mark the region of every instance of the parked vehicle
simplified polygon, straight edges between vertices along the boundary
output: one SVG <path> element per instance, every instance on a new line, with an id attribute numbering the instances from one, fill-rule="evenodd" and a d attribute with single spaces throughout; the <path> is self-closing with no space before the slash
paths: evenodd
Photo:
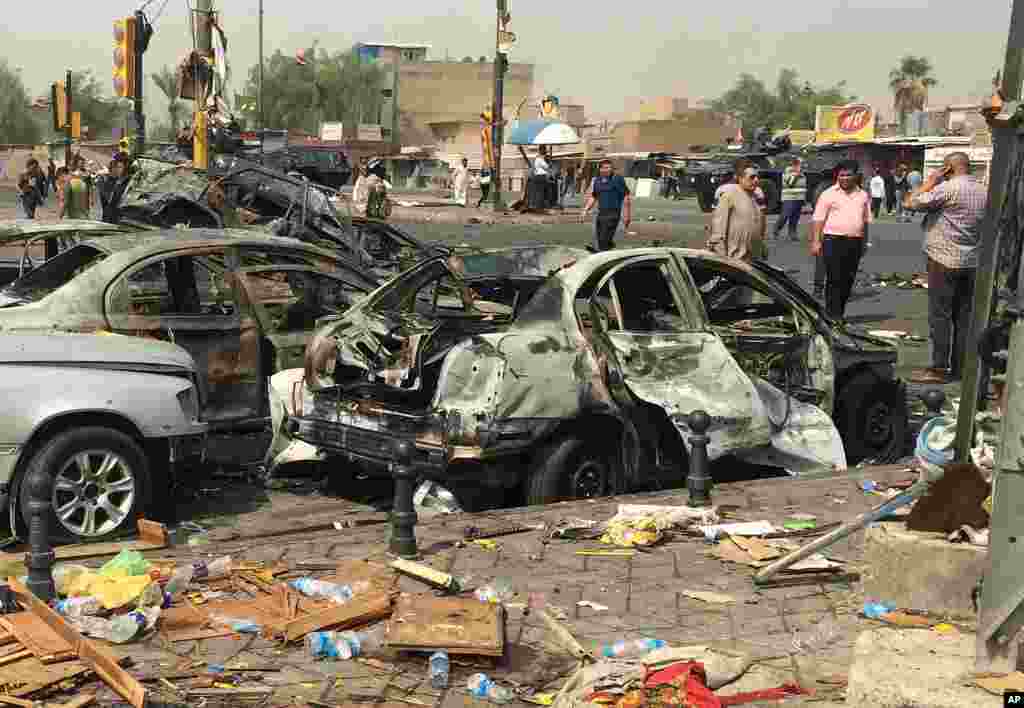
<path id="1" fill-rule="evenodd" d="M 248 424 L 262 427 L 267 417 L 266 379 L 276 370 L 300 366 L 317 317 L 342 313 L 353 302 L 375 287 L 376 281 L 336 254 L 298 241 L 242 232 L 191 229 L 114 234 L 78 242 L 0 291 L 0 333 L 105 331 L 173 342 L 192 354 L 199 368 L 200 405 L 204 419 L 216 430 L 236 430 Z"/>
<path id="2" fill-rule="evenodd" d="M 202 459 L 207 428 L 201 417 L 197 368 L 187 351 L 170 343 L 119 336 L 6 333 L 0 336 L 0 391 L 6 404 L 0 415 L 0 507 L 9 509 L 12 529 L 18 528 L 18 519 L 28 522 L 26 477 L 40 468 L 54 480 L 50 534 L 68 541 L 95 541 L 131 529 L 141 512 L 161 507 L 178 477 Z"/>
<path id="3" fill-rule="evenodd" d="M 310 342 L 303 371 L 282 371 L 271 381 L 275 439 L 269 460 L 272 465 L 333 456 L 353 462 L 370 472 L 384 473 L 393 461 L 395 440 L 412 441 L 417 465 L 423 476 L 455 489 L 464 501 L 483 492 L 522 490 L 527 503 L 605 494 L 648 483 L 661 475 L 679 481 L 688 462 L 688 413 L 702 408 L 712 416 L 709 452 L 713 459 L 727 454 L 796 471 L 847 466 L 841 437 L 829 418 L 838 389 L 841 420 L 862 420 L 878 397 L 893 406 L 904 398 L 894 375 L 895 350 L 885 343 L 853 335 L 832 321 L 781 270 L 724 260 L 704 251 L 664 248 L 620 250 L 593 255 L 573 249 L 535 247 L 430 259 L 403 273 L 340 316 L 327 321 Z M 898 436 L 907 414 L 892 410 L 887 431 L 874 445 Z M 859 423 L 843 423 L 847 434 L 863 429 Z"/>
<path id="4" fill-rule="evenodd" d="M 340 189 L 348 183 L 351 177 L 352 169 L 346 154 L 337 147 L 325 145 L 291 145 L 264 153 L 261 159 L 258 153 L 250 151 L 245 154 L 245 158 L 286 173 L 295 172 L 300 173 L 313 182 L 335 189 Z"/>

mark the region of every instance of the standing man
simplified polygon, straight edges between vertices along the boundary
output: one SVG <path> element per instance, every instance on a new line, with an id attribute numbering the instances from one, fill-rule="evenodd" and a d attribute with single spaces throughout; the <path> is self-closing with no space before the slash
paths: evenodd
<path id="1" fill-rule="evenodd" d="M 775 224 L 774 237 L 778 240 L 783 226 L 788 226 L 788 234 L 790 241 L 798 241 L 797 230 L 805 200 L 807 187 L 806 178 L 802 173 L 802 164 L 800 158 L 794 158 L 784 172 L 782 179 L 782 214 Z"/>
<path id="2" fill-rule="evenodd" d="M 76 168 L 74 172 L 67 172 L 64 177 L 61 203 L 59 209 L 58 217 L 62 219 L 89 219 L 92 203 L 90 187 L 82 173 Z M 77 166 L 78 160 L 73 159 L 72 164 Z"/>
<path id="3" fill-rule="evenodd" d="M 826 308 L 830 316 L 836 319 L 842 319 L 869 236 L 869 225 L 872 219 L 868 196 L 858 185 L 856 179 L 857 163 L 845 162 L 838 167 L 837 183 L 823 192 L 816 203 L 813 217 L 810 249 L 813 256 L 824 254 L 826 277 Z"/>
<path id="4" fill-rule="evenodd" d="M 749 262 L 756 258 L 762 258 L 765 252 L 766 216 L 755 198 L 760 176 L 756 167 L 749 159 L 740 159 L 734 164 L 735 185 L 721 191 L 712 216 L 711 231 L 707 245 L 708 250 L 727 257 Z"/>
<path id="5" fill-rule="evenodd" d="M 901 163 L 896 168 L 893 178 L 893 185 L 896 215 L 898 221 L 905 221 L 903 203 L 907 190 L 907 169 L 905 164 Z"/>
<path id="6" fill-rule="evenodd" d="M 50 190 L 56 192 L 57 185 L 56 184 L 56 166 L 52 158 L 48 158 L 47 177 Z"/>
<path id="7" fill-rule="evenodd" d="M 455 168 L 453 183 L 454 201 L 462 207 L 466 207 L 468 203 L 468 191 L 469 181 L 468 158 L 462 158 L 459 166 Z"/>
<path id="8" fill-rule="evenodd" d="M 48 193 L 48 182 L 45 174 L 41 168 L 37 159 L 33 157 L 28 160 L 26 164 L 27 173 L 38 196 L 38 200 L 39 204 L 44 204 Z"/>
<path id="9" fill-rule="evenodd" d="M 20 173 L 17 179 L 17 190 L 15 208 L 15 219 L 35 219 L 35 213 L 39 204 L 40 196 L 28 172 Z"/>
<path id="10" fill-rule="evenodd" d="M 128 182 L 127 177 L 127 157 L 122 153 L 115 153 L 108 169 L 108 174 L 98 179 L 98 194 L 101 211 L 101 220 L 107 223 L 115 224 L 119 223 L 121 201 Z"/>
<path id="11" fill-rule="evenodd" d="M 876 167 L 874 176 L 870 180 L 870 187 L 871 205 L 873 220 L 878 218 L 880 209 L 886 197 L 885 181 Z"/>
<path id="12" fill-rule="evenodd" d="M 595 227 L 595 236 L 594 251 L 604 251 L 614 249 L 614 238 L 620 219 L 627 231 L 631 223 L 632 200 L 630 192 L 623 177 L 613 174 L 612 161 L 605 159 L 599 163 L 599 174 L 593 181 L 581 215 L 581 221 L 585 220 L 595 203 L 599 204 Z"/>
<path id="13" fill-rule="evenodd" d="M 927 257 L 929 324 L 932 347 L 932 366 L 920 372 L 915 372 L 912 380 L 921 383 L 946 383 L 960 379 L 972 305 L 975 273 L 978 263 L 979 230 L 987 202 L 987 190 L 972 177 L 969 156 L 962 152 L 955 152 L 946 157 L 942 169 L 933 173 L 921 185 L 905 198 L 905 207 L 926 212 L 922 225 L 925 235 L 923 249 Z"/>

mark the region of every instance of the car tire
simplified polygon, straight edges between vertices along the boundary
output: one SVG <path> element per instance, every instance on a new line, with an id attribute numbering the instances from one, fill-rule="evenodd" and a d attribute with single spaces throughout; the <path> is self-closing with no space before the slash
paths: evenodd
<path id="1" fill-rule="evenodd" d="M 902 457 L 908 422 L 908 414 L 904 392 L 898 382 L 883 379 L 871 371 L 861 371 L 848 380 L 840 389 L 837 397 L 835 423 L 843 441 L 849 466 L 869 459 L 879 464 L 890 463 Z"/>
<path id="2" fill-rule="evenodd" d="M 713 211 L 713 197 L 710 197 L 702 191 L 697 191 L 697 198 L 699 206 L 702 212 L 709 213 Z"/>
<path id="3" fill-rule="evenodd" d="M 526 501 L 528 505 L 548 504 L 559 501 L 606 496 L 620 491 L 621 465 L 618 454 L 619 447 L 571 434 L 558 439 L 541 449 L 536 456 L 527 485 Z"/>
<path id="4" fill-rule="evenodd" d="M 50 515 L 48 528 L 51 535 L 61 541 L 90 542 L 107 539 L 133 529 L 137 518 L 148 505 L 151 481 L 149 462 L 142 448 L 133 438 L 118 430 L 102 427 L 76 428 L 59 433 L 47 442 L 35 453 L 26 467 L 18 493 L 20 512 L 26 524 L 30 521 L 29 507 L 30 495 L 28 481 L 40 469 L 54 480 L 53 508 Z M 76 458 L 88 465 L 85 475 L 76 463 Z"/>

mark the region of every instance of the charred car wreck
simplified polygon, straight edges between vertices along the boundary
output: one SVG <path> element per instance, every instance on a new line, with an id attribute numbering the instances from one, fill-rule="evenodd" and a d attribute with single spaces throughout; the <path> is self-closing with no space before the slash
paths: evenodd
<path id="1" fill-rule="evenodd" d="M 412 441 L 421 475 L 455 490 L 465 506 L 487 503 L 488 491 L 508 496 L 521 489 L 528 503 L 606 494 L 650 484 L 656 476 L 679 482 L 687 468 L 689 437 L 686 416 L 701 408 L 712 416 L 709 451 L 712 459 L 729 455 L 798 472 L 847 466 L 842 439 L 828 414 L 835 398 L 836 371 L 831 336 L 818 330 L 831 324 L 805 311 L 794 295 L 782 293 L 792 312 L 770 312 L 780 322 L 777 336 L 761 336 L 755 344 L 720 330 L 746 326 L 740 322 L 716 323 L 713 314 L 724 298 L 745 314 L 750 297 L 718 286 L 699 288 L 690 264 L 737 268 L 704 252 L 665 248 L 626 250 L 592 255 L 569 248 L 518 248 L 427 260 L 390 281 L 340 316 L 326 319 L 307 348 L 304 370 L 282 371 L 272 378 L 270 396 L 275 438 L 267 458 L 271 472 L 285 463 L 330 458 L 358 463 L 360 471 L 387 473 L 396 438 Z M 768 276 L 751 271 L 745 274 L 761 290 Z"/>

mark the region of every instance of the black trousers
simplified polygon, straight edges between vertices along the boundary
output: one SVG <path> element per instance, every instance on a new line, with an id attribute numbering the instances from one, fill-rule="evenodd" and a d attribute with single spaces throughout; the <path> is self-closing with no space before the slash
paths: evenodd
<path id="1" fill-rule="evenodd" d="M 598 251 L 605 251 L 614 248 L 614 237 L 618 227 L 621 216 L 621 212 L 617 211 L 599 211 L 595 223 L 595 249 Z"/>
<path id="2" fill-rule="evenodd" d="M 871 206 L 873 217 L 877 219 L 879 214 L 883 199 L 879 197 L 872 197 L 871 202 Z"/>
<path id="3" fill-rule="evenodd" d="M 836 319 L 842 319 L 850 296 L 864 250 L 864 239 L 833 235 L 824 235 L 822 248 L 826 271 L 826 308 L 830 316 Z"/>
<path id="4" fill-rule="evenodd" d="M 950 369 L 954 377 L 959 377 L 968 334 L 973 297 L 975 269 L 950 269 L 929 258 L 928 263 L 928 274 L 929 325 L 932 347 L 932 367 L 940 369 Z"/>
<path id="5" fill-rule="evenodd" d="M 490 183 L 480 184 L 481 194 L 476 207 L 480 207 L 482 203 L 486 202 L 488 200 L 490 191 Z"/>

